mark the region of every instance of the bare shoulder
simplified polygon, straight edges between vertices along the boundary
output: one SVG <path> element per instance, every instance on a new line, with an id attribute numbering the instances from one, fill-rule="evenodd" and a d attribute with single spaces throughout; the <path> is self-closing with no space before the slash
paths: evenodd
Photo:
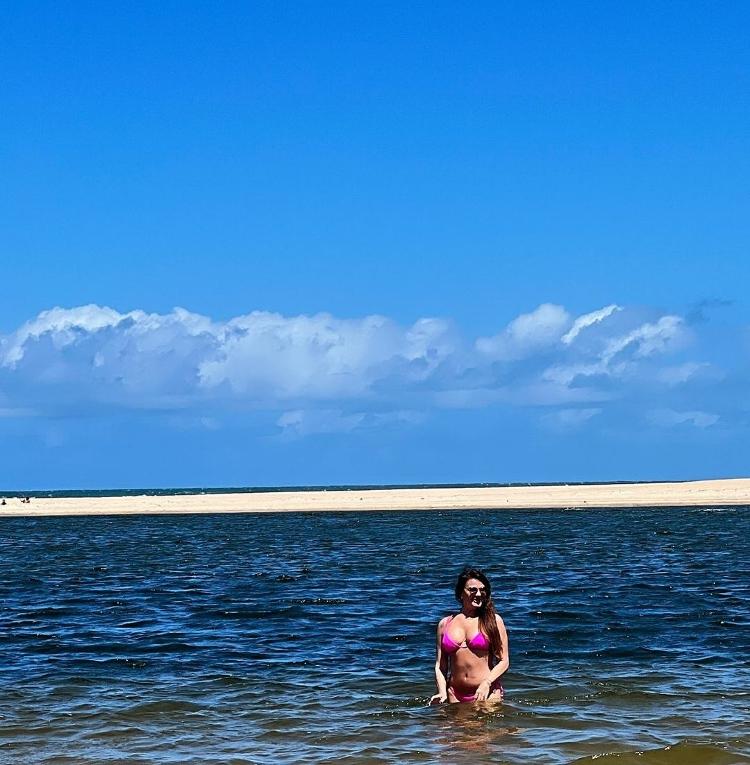
<path id="1" fill-rule="evenodd" d="M 438 625 L 438 631 L 440 632 L 444 629 L 447 624 L 451 619 L 451 615 L 443 617 L 439 622 Z"/>
<path id="2" fill-rule="evenodd" d="M 505 626 L 504 622 L 502 618 L 499 614 L 496 614 L 496 621 L 499 629 L 504 630 L 505 630 Z"/>

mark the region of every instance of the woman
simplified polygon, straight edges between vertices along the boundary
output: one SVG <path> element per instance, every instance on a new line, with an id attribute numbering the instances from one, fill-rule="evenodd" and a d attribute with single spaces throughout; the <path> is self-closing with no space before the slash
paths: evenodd
<path id="1" fill-rule="evenodd" d="M 455 597 L 461 604 L 461 611 L 457 615 L 444 617 L 438 624 L 435 672 L 438 692 L 430 698 L 430 704 L 501 700 L 503 692 L 498 680 L 509 668 L 509 654 L 507 633 L 502 618 L 496 614 L 491 597 L 491 586 L 485 574 L 478 569 L 467 567 L 459 574 L 455 588 Z"/>

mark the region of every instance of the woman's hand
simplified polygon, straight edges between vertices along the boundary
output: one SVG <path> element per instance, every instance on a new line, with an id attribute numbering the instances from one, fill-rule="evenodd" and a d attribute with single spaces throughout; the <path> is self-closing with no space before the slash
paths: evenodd
<path id="1" fill-rule="evenodd" d="M 433 705 L 445 703 L 447 700 L 447 694 L 436 693 L 430 698 L 429 705 Z"/>
<path id="2" fill-rule="evenodd" d="M 486 701 L 491 691 L 491 683 L 489 679 L 484 679 L 479 685 L 475 694 L 475 701 Z"/>

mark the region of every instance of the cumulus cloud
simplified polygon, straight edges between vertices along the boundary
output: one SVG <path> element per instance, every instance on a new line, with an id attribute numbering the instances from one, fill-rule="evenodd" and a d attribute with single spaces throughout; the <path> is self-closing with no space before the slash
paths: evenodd
<path id="1" fill-rule="evenodd" d="M 687 346 L 690 341 L 690 335 L 681 317 L 673 315 L 661 316 L 652 321 L 641 322 L 638 314 L 625 319 L 639 321 L 636 325 L 622 330 L 622 324 L 609 328 L 605 320 L 614 315 L 615 311 L 603 309 L 594 320 L 588 319 L 595 314 L 588 314 L 576 334 L 568 333 L 562 341 L 572 349 L 565 357 L 565 362 L 551 365 L 543 374 L 544 379 L 568 386 L 579 378 L 604 377 L 613 378 L 636 374 L 643 361 L 656 356 L 668 354 Z M 591 326 L 596 323 L 604 323 L 603 330 L 579 350 L 575 341 L 583 328 Z"/>
<path id="2" fill-rule="evenodd" d="M 540 350 L 554 345 L 559 341 L 572 322 L 571 316 L 562 306 L 544 303 L 532 312 L 520 315 L 508 324 L 504 331 L 494 336 L 480 338 L 475 342 L 479 352 L 493 359 L 504 361 L 510 361 L 522 359 Z"/>
<path id="3" fill-rule="evenodd" d="M 256 312 L 229 321 L 218 339 L 217 349 L 199 364 L 200 386 L 205 389 L 227 387 L 233 394 L 270 399 L 347 397 L 364 395 L 372 380 L 372 370 L 391 357 L 404 340 L 403 335 L 393 323 L 384 317 L 372 316 L 359 320 L 343 320 L 327 315 L 288 317 L 262 312 Z"/>
<path id="4" fill-rule="evenodd" d="M 727 375 L 702 357 L 701 328 L 677 314 L 611 304 L 576 316 L 560 305 L 546 303 L 509 321 L 500 331 L 474 339 L 465 336 L 451 319 L 427 317 L 405 326 L 384 315 L 342 318 L 327 314 L 288 316 L 258 310 L 223 322 L 179 308 L 163 315 L 136 310 L 123 313 L 96 305 L 46 310 L 0 339 L 0 418 L 95 412 L 104 408 L 182 412 L 197 419 L 211 412 L 262 410 L 274 413 L 279 431 L 285 434 L 345 433 L 392 424 L 414 423 L 434 410 L 543 407 L 550 422 L 562 427 L 584 427 L 606 415 L 613 401 L 657 411 L 682 412 L 683 421 L 705 428 L 712 407 L 710 392 Z M 705 385 L 686 385 L 699 378 Z"/>
<path id="5" fill-rule="evenodd" d="M 663 353 L 686 339 L 683 319 L 678 316 L 669 315 L 660 317 L 656 322 L 643 324 L 624 336 L 616 338 L 610 341 L 603 355 L 604 360 L 610 361 L 623 351 L 631 349 L 635 357 L 647 357 L 659 353 Z"/>

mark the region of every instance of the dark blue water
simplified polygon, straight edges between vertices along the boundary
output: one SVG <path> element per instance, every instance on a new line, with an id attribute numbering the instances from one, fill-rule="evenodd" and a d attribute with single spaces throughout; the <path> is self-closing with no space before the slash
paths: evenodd
<path id="1" fill-rule="evenodd" d="M 0 757 L 2 763 L 156 763 L 365 762 L 651 763 L 750 763 L 750 508 L 660 510 L 512 511 L 40 518 L 5 518 L 0 524 Z M 509 629 L 512 667 L 505 680 L 506 703 L 498 709 L 466 704 L 427 709 L 425 703 L 431 692 L 435 623 L 455 607 L 451 592 L 455 573 L 467 562 L 484 567 L 492 578 L 498 607 Z"/>

